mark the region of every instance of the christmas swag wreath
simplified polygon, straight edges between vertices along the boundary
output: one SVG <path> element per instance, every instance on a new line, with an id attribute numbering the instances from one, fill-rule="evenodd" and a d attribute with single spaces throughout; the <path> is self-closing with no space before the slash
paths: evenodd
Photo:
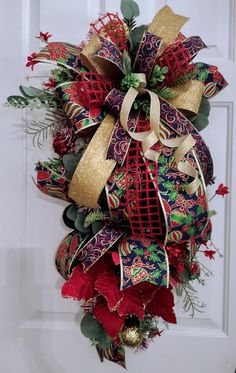
<path id="1" fill-rule="evenodd" d="M 32 68 L 39 63 L 52 63 L 57 65 L 42 89 L 20 86 L 21 96 L 10 96 L 7 103 L 18 108 L 31 108 L 46 107 L 45 120 L 31 123 L 26 132 L 33 134 L 33 141 L 38 144 L 51 133 L 53 138 L 53 148 L 57 156 L 47 161 L 39 161 L 36 166 L 36 184 L 39 190 L 48 195 L 67 201 L 68 205 L 63 214 L 64 223 L 72 229 L 59 246 L 56 256 L 56 267 L 65 280 L 62 290 L 62 297 L 83 301 L 84 316 L 81 322 L 81 331 L 95 345 L 101 360 L 108 359 L 125 367 L 125 346 L 140 349 L 146 348 L 150 340 L 162 333 L 157 325 L 160 317 L 167 323 L 176 323 L 173 292 L 182 297 L 185 311 L 201 310 L 202 305 L 198 300 L 192 284 L 194 280 L 204 285 L 206 270 L 199 261 L 199 254 L 213 259 L 216 250 L 211 241 L 211 217 L 215 212 L 209 212 L 205 186 L 213 183 L 213 162 L 208 148 L 199 132 L 207 126 L 210 109 L 209 99 L 226 86 L 227 82 L 215 66 L 193 61 L 198 52 L 206 46 L 199 36 L 186 37 L 179 31 L 188 18 L 175 14 L 167 5 L 160 10 L 149 25 L 136 26 L 136 18 L 139 14 L 138 5 L 132 0 L 121 0 L 122 20 L 117 14 L 107 13 L 91 24 L 87 40 L 78 46 L 62 42 L 49 42 L 50 34 L 41 32 L 39 38 L 45 43 L 43 49 L 28 57 L 27 66 Z M 228 188 L 221 183 L 215 193 L 223 196 L 228 193 Z"/>

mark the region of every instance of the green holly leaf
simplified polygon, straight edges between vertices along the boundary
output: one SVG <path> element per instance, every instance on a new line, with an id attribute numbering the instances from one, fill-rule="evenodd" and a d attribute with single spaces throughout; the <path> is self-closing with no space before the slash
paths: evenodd
<path id="1" fill-rule="evenodd" d="M 200 204 L 197 208 L 197 212 L 196 210 L 197 214 L 198 215 L 199 215 L 203 212 L 203 208 Z"/>
<path id="2" fill-rule="evenodd" d="M 156 253 L 152 253 L 150 256 L 150 258 L 152 261 L 157 263 L 161 261 L 157 254 Z"/>
<path id="3" fill-rule="evenodd" d="M 165 175 L 167 170 L 167 168 L 164 164 L 164 166 L 161 166 L 159 169 L 159 174 L 161 175 Z"/>
<path id="4" fill-rule="evenodd" d="M 143 255 L 144 253 L 143 249 L 137 248 L 135 249 L 134 250 L 135 254 L 138 255 Z"/>
<path id="5" fill-rule="evenodd" d="M 189 227 L 187 231 L 187 232 L 190 236 L 194 236 L 196 233 L 196 228 L 194 227 Z"/>
<path id="6" fill-rule="evenodd" d="M 135 1 L 131 0 L 121 0 L 121 4 L 120 9 L 124 18 L 128 20 L 132 20 L 134 18 L 138 17 L 140 13 L 139 7 L 137 3 Z"/>
<path id="7" fill-rule="evenodd" d="M 161 271 L 157 270 L 154 270 L 152 273 L 153 280 L 154 279 L 156 279 L 160 277 L 161 275 Z"/>
<path id="8" fill-rule="evenodd" d="M 147 250 L 150 252 L 156 252 L 156 245 L 155 244 L 151 244 L 151 245 L 147 247 Z"/>
<path id="9" fill-rule="evenodd" d="M 164 183 L 164 187 L 169 190 L 172 190 L 174 186 L 174 182 L 168 181 Z"/>
<path id="10" fill-rule="evenodd" d="M 185 219 L 185 223 L 188 225 L 192 225 L 191 224 L 193 220 L 193 216 L 190 214 L 188 214 Z"/>
<path id="11" fill-rule="evenodd" d="M 175 201 L 179 193 L 178 191 L 172 191 L 169 196 L 169 197 L 171 201 Z"/>

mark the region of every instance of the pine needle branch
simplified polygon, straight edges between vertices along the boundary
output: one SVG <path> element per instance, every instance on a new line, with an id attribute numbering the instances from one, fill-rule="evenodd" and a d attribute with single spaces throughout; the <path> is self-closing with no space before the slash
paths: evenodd
<path id="1" fill-rule="evenodd" d="M 179 86 L 183 84 L 187 81 L 193 79 L 196 75 L 196 70 L 191 70 L 191 71 L 181 76 L 176 80 L 175 81 L 173 84 L 173 86 Z"/>
<path id="2" fill-rule="evenodd" d="M 177 295 L 182 297 L 183 301 L 183 308 L 186 313 L 190 312 L 190 317 L 194 318 L 195 312 L 204 313 L 203 309 L 204 307 L 205 309 L 206 305 L 203 301 L 202 304 L 199 299 L 196 294 L 197 294 L 197 292 L 189 283 L 180 286 L 176 289 L 176 293 Z"/>
<path id="3" fill-rule="evenodd" d="M 27 127 L 25 132 L 30 135 L 32 135 L 32 141 L 34 146 L 36 146 L 37 145 L 40 149 L 41 148 L 43 143 L 53 132 L 57 127 L 60 127 L 65 126 L 67 120 L 65 115 L 62 111 L 58 111 L 56 112 L 48 110 L 45 114 L 45 118 L 44 121 L 35 121 L 37 120 L 32 121 L 28 127 Z"/>
<path id="4" fill-rule="evenodd" d="M 162 98 L 165 99 L 170 99 L 176 97 L 176 93 L 170 88 L 168 87 L 165 87 L 161 88 L 153 89 L 152 91 Z"/>

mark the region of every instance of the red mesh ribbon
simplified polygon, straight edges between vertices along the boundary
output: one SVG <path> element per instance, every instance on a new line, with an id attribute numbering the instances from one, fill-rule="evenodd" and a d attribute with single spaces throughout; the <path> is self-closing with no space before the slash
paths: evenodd
<path id="1" fill-rule="evenodd" d="M 157 62 L 160 67 L 168 66 L 168 72 L 166 76 L 165 83 L 166 85 L 170 85 L 176 80 L 183 75 L 189 72 L 194 69 L 194 65 L 191 63 L 192 57 L 188 49 L 185 48 L 182 43 L 177 43 L 175 44 L 171 44 L 158 59 Z"/>
<path id="2" fill-rule="evenodd" d="M 133 237 L 141 235 L 145 237 L 154 238 L 162 236 L 161 211 L 160 203 L 158 195 L 158 168 L 157 163 L 149 161 L 141 155 L 141 144 L 133 139 L 127 155 L 126 162 L 126 192 L 127 210 Z M 138 130 L 140 131 L 147 130 L 147 121 L 140 119 L 138 125 Z"/>
<path id="3" fill-rule="evenodd" d="M 125 23 L 121 20 L 117 14 L 109 13 L 107 13 L 102 16 L 95 22 L 90 24 L 91 27 L 93 32 L 95 31 L 95 33 L 104 37 L 110 40 L 122 51 L 126 49 L 127 49 L 127 35 Z"/>
<path id="4" fill-rule="evenodd" d="M 82 73 L 78 76 L 78 89 L 80 97 L 80 100 L 83 106 L 87 108 L 95 107 L 99 107 L 103 105 L 105 99 L 108 94 L 115 86 L 114 81 L 106 79 L 102 76 L 96 73 L 90 72 Z"/>

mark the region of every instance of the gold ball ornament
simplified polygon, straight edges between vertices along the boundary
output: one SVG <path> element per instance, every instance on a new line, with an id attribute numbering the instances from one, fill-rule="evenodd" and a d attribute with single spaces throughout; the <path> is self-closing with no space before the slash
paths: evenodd
<path id="1" fill-rule="evenodd" d="M 124 327 L 119 336 L 122 344 L 129 347 L 137 347 L 141 344 L 143 337 L 143 335 L 139 328 L 136 326 L 132 326 L 130 327 Z"/>

